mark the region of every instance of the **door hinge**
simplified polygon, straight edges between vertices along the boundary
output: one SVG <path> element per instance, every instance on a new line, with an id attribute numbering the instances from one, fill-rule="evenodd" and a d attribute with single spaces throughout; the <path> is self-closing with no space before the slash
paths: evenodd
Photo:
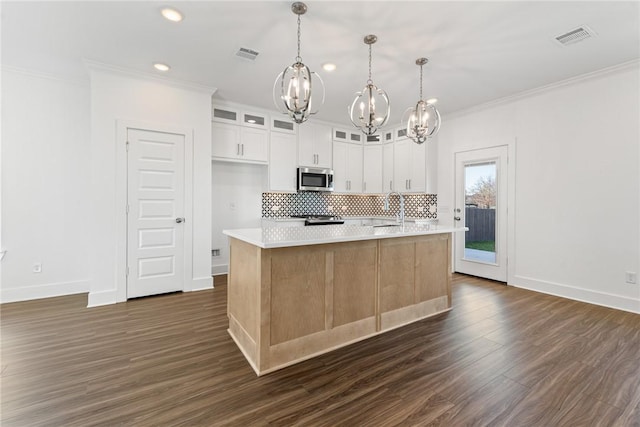
<path id="1" fill-rule="evenodd" d="M 126 141 L 126 150 L 128 153 L 129 149 L 129 145 L 130 145 L 129 141 Z"/>
<path id="2" fill-rule="evenodd" d="M 129 204 L 127 204 L 126 207 L 126 214 L 129 214 L 130 208 Z"/>
<path id="3" fill-rule="evenodd" d="M 127 265 L 125 273 L 128 278 L 129 275 L 129 268 Z"/>

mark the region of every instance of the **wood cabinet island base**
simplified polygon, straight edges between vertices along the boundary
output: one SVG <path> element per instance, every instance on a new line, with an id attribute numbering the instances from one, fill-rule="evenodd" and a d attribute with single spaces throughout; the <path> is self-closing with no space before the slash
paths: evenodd
<path id="1" fill-rule="evenodd" d="M 228 301 L 229 333 L 258 375 L 262 375 L 384 332 L 451 309 L 451 232 L 444 233 L 285 247 L 263 248 L 230 236 L 230 269 L 228 281 Z"/>

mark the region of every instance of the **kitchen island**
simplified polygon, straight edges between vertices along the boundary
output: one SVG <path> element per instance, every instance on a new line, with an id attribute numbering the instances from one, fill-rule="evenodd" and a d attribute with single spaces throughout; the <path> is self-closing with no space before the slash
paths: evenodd
<path id="1" fill-rule="evenodd" d="M 451 289 L 450 285 L 452 233 L 466 230 L 462 228 L 412 225 L 379 227 L 350 225 L 328 225 L 324 226 L 224 230 L 230 241 L 230 265 L 228 281 L 228 303 L 229 333 L 258 375 L 267 373 L 404 325 L 451 309 Z"/>

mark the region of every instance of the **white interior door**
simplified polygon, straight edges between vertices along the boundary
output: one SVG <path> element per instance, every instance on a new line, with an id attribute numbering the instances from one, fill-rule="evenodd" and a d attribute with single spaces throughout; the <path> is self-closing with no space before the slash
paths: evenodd
<path id="1" fill-rule="evenodd" d="M 455 233 L 455 271 L 504 282 L 507 282 L 507 226 L 508 146 L 501 146 L 455 153 L 456 193 L 456 207 L 454 211 L 454 218 L 458 225 L 464 225 L 470 229 L 466 233 Z"/>
<path id="2" fill-rule="evenodd" d="M 127 158 L 128 171 L 127 262 L 128 271 L 127 280 L 127 297 L 131 298 L 183 290 L 184 254 L 184 208 L 185 188 L 184 165 L 185 139 L 184 135 L 156 131 L 127 128 L 128 147 Z"/>

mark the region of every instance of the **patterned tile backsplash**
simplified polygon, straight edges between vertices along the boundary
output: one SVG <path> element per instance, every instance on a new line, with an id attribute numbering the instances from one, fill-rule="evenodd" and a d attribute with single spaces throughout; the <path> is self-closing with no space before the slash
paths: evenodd
<path id="1" fill-rule="evenodd" d="M 390 211 L 383 211 L 384 195 L 378 194 L 340 194 L 316 192 L 282 193 L 272 192 L 264 192 L 262 196 L 262 218 L 284 218 L 296 215 L 314 214 L 319 215 L 328 214 L 344 216 L 369 217 L 386 216 L 393 216 L 399 211 L 399 199 L 397 195 L 392 195 L 390 199 Z M 437 219 L 437 194 L 403 194 L 405 201 L 405 213 L 407 217 Z"/>

